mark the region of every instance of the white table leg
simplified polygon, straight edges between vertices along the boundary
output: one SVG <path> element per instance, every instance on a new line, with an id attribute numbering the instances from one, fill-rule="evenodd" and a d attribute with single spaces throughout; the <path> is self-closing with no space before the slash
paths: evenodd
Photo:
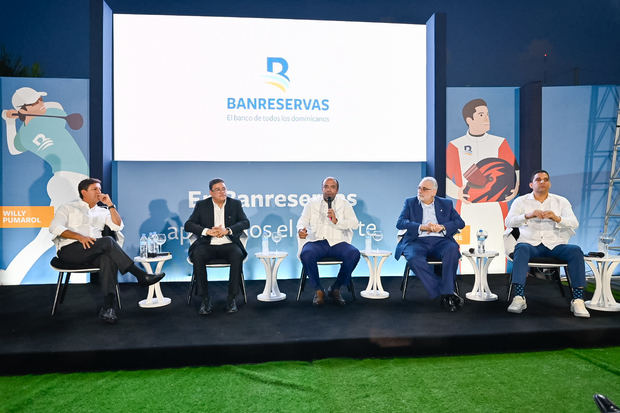
<path id="1" fill-rule="evenodd" d="M 162 307 L 171 304 L 171 299 L 163 296 L 161 289 L 160 282 L 157 283 L 150 285 L 148 289 L 147 298 L 144 300 L 142 300 L 138 303 L 140 307 L 145 308 L 151 308 Z M 150 262 L 142 262 L 146 272 L 149 274 L 153 274 L 152 268 Z M 164 261 L 159 261 L 157 264 L 155 273 L 160 273 L 163 267 Z"/>
<path id="2" fill-rule="evenodd" d="M 257 299 L 260 301 L 267 302 L 280 301 L 286 299 L 286 294 L 280 292 L 277 282 L 277 272 L 281 263 L 284 258 L 261 258 L 265 268 L 266 276 L 266 283 L 262 294 L 257 295 Z"/>
<path id="3" fill-rule="evenodd" d="M 611 262 L 595 261 L 597 262 L 586 261 L 592 270 L 595 277 L 595 291 L 592 299 L 585 302 L 586 307 L 594 310 L 615 312 L 620 310 L 620 305 L 616 302 L 611 290 L 611 277 L 615 268 L 620 262 Z"/>
<path id="4" fill-rule="evenodd" d="M 384 299 L 389 297 L 389 293 L 384 290 L 381 283 L 380 276 L 383 264 L 387 257 L 386 255 L 381 257 L 375 256 L 370 257 L 363 255 L 369 267 L 369 282 L 366 289 L 360 293 L 361 297 L 372 299 Z M 377 258 L 381 258 L 379 262 Z"/>
<path id="5" fill-rule="evenodd" d="M 494 257 L 475 257 L 467 256 L 474 269 L 475 277 L 474 285 L 472 291 L 466 294 L 466 297 L 471 300 L 478 301 L 494 301 L 498 299 L 497 295 L 491 292 L 487 280 L 488 268 L 491 262 Z"/>

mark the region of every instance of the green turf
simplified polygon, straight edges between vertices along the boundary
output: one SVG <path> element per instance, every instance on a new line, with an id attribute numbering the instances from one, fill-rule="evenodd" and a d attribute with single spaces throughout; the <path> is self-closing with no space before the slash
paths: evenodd
<path id="1" fill-rule="evenodd" d="M 0 412 L 255 412 L 443 412 L 448 411 L 471 412 L 597 412 L 591 395 L 602 392 L 615 401 L 620 401 L 620 347 L 490 355 L 381 359 L 328 359 L 311 362 L 272 362 L 268 363 L 154 370 L 12 376 L 0 377 Z"/>

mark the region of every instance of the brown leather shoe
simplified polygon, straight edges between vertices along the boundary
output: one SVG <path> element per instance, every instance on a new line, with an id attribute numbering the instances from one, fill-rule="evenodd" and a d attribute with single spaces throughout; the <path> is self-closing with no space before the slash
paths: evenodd
<path id="1" fill-rule="evenodd" d="M 324 304 L 325 300 L 325 293 L 321 290 L 316 290 L 313 300 L 313 305 L 317 306 L 322 305 Z"/>
<path id="2" fill-rule="evenodd" d="M 339 289 L 332 289 L 332 287 L 329 287 L 327 295 L 332 299 L 333 299 L 335 303 L 341 306 L 345 306 L 346 302 L 341 295 Z"/>

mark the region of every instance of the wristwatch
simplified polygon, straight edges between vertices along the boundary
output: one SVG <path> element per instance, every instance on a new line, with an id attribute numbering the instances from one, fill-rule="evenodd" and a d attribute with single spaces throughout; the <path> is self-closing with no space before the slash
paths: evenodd
<path id="1" fill-rule="evenodd" d="M 108 209 L 117 209 L 116 205 L 115 204 L 111 204 L 113 205 L 108 206 Z"/>

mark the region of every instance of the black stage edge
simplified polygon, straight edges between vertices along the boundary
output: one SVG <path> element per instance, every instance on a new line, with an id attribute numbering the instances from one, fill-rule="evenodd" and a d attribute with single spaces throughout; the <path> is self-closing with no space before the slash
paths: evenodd
<path id="1" fill-rule="evenodd" d="M 55 285 L 0 286 L 0 374 L 155 368 L 287 360 L 309 360 L 330 357 L 380 357 L 446 355 L 544 350 L 572 347 L 592 347 L 620 345 L 620 313 L 591 311 L 591 319 L 574 318 L 569 311 L 569 300 L 561 296 L 556 284 L 547 280 L 530 279 L 526 288 L 528 308 L 522 315 L 507 314 L 505 297 L 507 284 L 505 275 L 490 275 L 490 288 L 501 297 L 496 302 L 475 302 L 467 300 L 462 312 L 448 313 L 441 310 L 437 300 L 429 300 L 418 279 L 411 278 L 406 302 L 400 299 L 400 277 L 383 277 L 383 285 L 392 296 L 384 300 L 370 300 L 359 297 L 359 291 L 365 288 L 368 278 L 354 278 L 358 300 L 350 303 L 350 294 L 343 288 L 343 295 L 349 304 L 342 308 L 329 304 L 317 309 L 311 305 L 312 291 L 306 290 L 299 302 L 295 302 L 298 280 L 280 280 L 280 289 L 288 295 L 285 301 L 269 303 L 257 302 L 256 295 L 262 292 L 264 281 L 247 281 L 249 304 L 240 306 L 238 314 L 224 314 L 226 282 L 209 283 L 217 310 L 207 318 L 197 316 L 199 300 L 195 298 L 190 307 L 185 302 L 187 283 L 162 283 L 163 294 L 173 300 L 169 306 L 155 309 L 139 309 L 137 302 L 146 297 L 146 289 L 133 284 L 121 284 L 122 309 L 119 324 L 110 326 L 95 317 L 101 294 L 96 284 L 70 285 L 66 298 L 53 318 L 50 314 Z M 473 276 L 459 276 L 462 296 L 472 288 Z M 326 288 L 332 280 L 323 279 Z"/>

